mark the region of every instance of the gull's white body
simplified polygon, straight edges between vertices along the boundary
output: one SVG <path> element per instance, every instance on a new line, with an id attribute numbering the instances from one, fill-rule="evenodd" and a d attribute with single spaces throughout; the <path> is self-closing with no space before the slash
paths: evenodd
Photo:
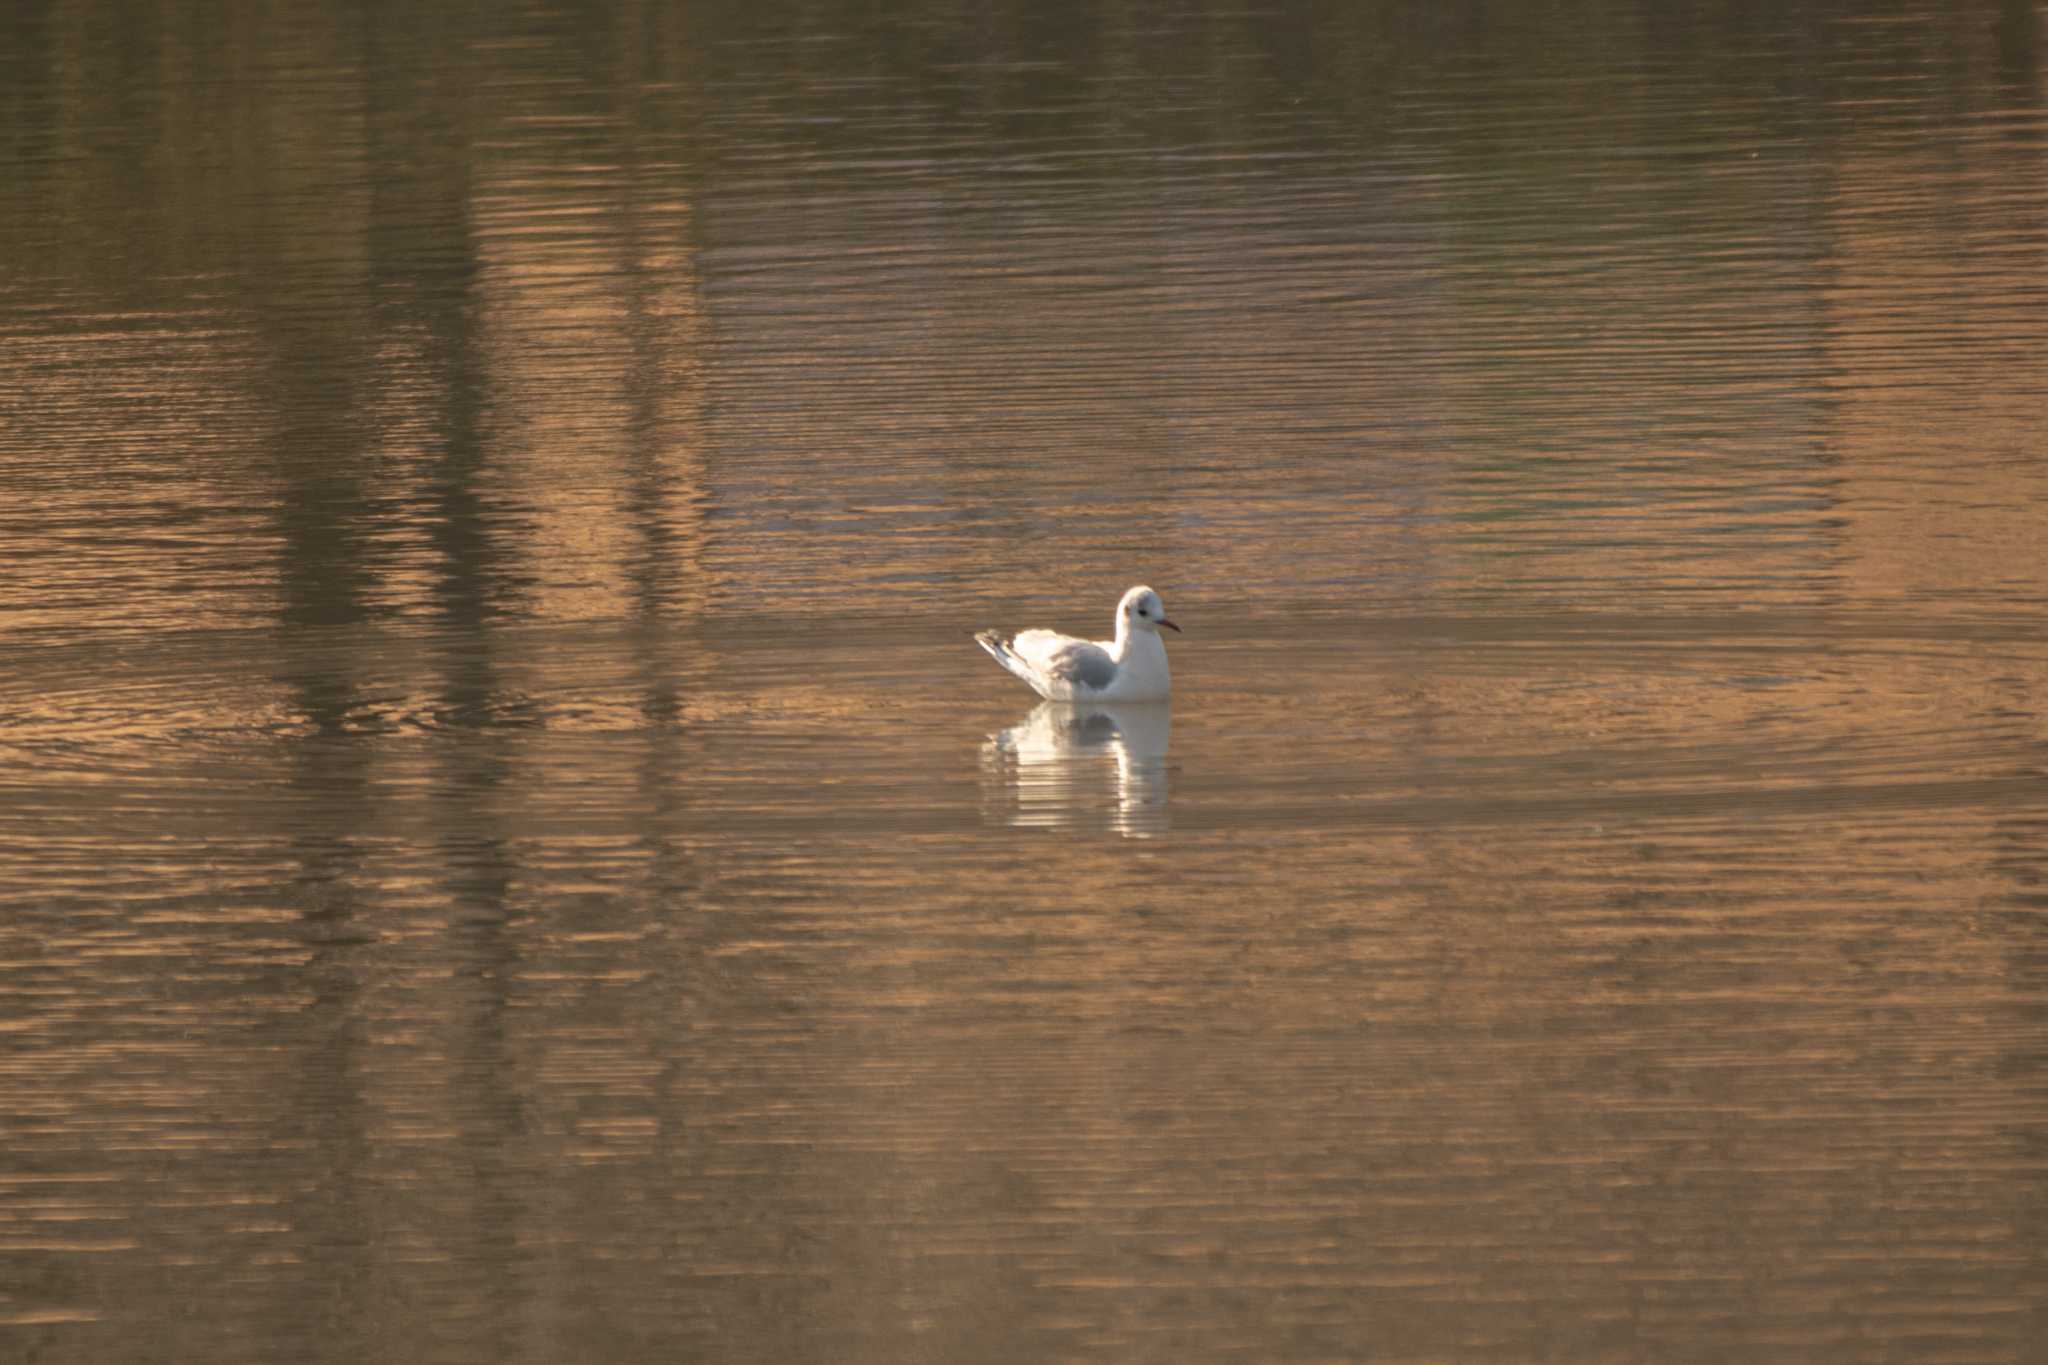
<path id="1" fill-rule="evenodd" d="M 1127 590 L 1117 608 L 1115 639 L 1107 642 L 1091 642 L 1046 630 L 1026 630 L 1007 640 L 994 632 L 983 632 L 975 638 L 996 661 L 1047 700 L 1071 702 L 1133 702 L 1166 700 L 1170 694 L 1170 673 L 1159 626 L 1180 629 L 1167 619 L 1158 593 L 1142 585 Z"/>

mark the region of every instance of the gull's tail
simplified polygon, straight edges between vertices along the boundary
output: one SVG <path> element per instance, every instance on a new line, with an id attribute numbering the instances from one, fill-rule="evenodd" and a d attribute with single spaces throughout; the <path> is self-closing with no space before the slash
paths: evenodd
<path id="1" fill-rule="evenodd" d="M 1008 641 L 994 631 L 981 631 L 974 637 L 977 643 L 1008 671 L 1037 690 L 1038 685 L 1034 675 L 1023 662 L 1010 652 Z"/>

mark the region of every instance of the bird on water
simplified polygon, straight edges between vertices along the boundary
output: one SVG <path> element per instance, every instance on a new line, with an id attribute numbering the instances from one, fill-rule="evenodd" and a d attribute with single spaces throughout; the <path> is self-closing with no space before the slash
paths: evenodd
<path id="1" fill-rule="evenodd" d="M 1162 600 L 1154 589 L 1140 584 L 1125 592 L 1117 607 L 1114 640 L 1095 643 L 1044 629 L 1030 629 L 1006 638 L 994 630 L 978 633 L 975 640 L 1001 665 L 1047 700 L 1083 702 L 1164 701 L 1170 693 L 1169 667 L 1160 627 L 1181 631 L 1166 615 Z"/>

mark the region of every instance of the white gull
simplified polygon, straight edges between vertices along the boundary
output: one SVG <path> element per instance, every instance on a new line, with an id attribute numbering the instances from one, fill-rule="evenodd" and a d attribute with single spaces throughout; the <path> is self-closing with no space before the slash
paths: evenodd
<path id="1" fill-rule="evenodd" d="M 1170 692 L 1168 661 L 1158 627 L 1181 629 L 1166 617 L 1162 600 L 1152 588 L 1143 585 L 1130 588 L 1118 603 L 1114 641 L 1090 642 L 1043 629 L 1027 630 L 1007 639 L 992 630 L 979 633 L 975 640 L 1003 666 L 1044 698 L 1053 701 L 1089 702 L 1162 701 Z"/>

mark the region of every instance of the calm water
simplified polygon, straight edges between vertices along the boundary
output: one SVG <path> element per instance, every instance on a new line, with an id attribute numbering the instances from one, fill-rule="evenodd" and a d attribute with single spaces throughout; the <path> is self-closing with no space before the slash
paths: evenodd
<path id="1" fill-rule="evenodd" d="M 214 7 L 50 2 L 0 16 L 0 1358 L 38 1362 L 1771 1361 L 2038 1362 L 2048 1326 L 2048 23 L 2034 3 L 1356 7 L 1023 4 Z M 1043 711 L 970 643 L 985 625 L 1105 631 L 1118 593 L 1155 584 L 1179 622 L 1172 707 Z"/>

